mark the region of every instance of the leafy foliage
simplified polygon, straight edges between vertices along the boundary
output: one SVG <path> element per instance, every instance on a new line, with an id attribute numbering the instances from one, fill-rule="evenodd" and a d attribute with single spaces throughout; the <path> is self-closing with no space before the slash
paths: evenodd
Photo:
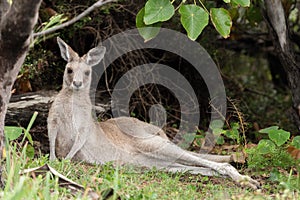
<path id="1" fill-rule="evenodd" d="M 228 139 L 230 139 L 234 141 L 238 144 L 242 143 L 241 142 L 241 138 L 239 128 L 240 130 L 240 126 L 239 123 L 235 122 L 230 124 L 230 128 L 228 129 L 219 128 L 223 126 L 223 122 L 219 120 L 214 120 L 210 125 L 210 127 L 209 127 L 212 131 L 216 138 L 216 143 L 220 145 L 224 144 L 225 142 L 225 141 L 224 137 Z"/>
<path id="2" fill-rule="evenodd" d="M 20 146 L 24 146 L 23 150 L 29 158 L 33 158 L 34 157 L 34 153 L 33 142 L 31 134 L 29 132 L 36 118 L 38 113 L 36 112 L 35 111 L 26 129 L 22 127 L 8 126 L 6 126 L 4 127 L 5 135 L 6 142 L 8 143 L 11 141 L 18 140 L 16 139 L 20 138 L 23 133 L 24 133 Z M 30 144 L 24 144 L 26 138 L 28 140 Z M 3 156 L 6 157 L 6 155 Z"/>
<path id="3" fill-rule="evenodd" d="M 64 14 L 56 14 L 50 18 L 48 22 L 45 22 L 39 27 L 34 31 L 39 32 L 47 30 L 61 24 L 66 21 L 67 21 L 67 17 L 64 16 Z M 58 35 L 57 33 L 52 33 L 54 34 L 50 34 L 43 37 L 39 37 L 35 38 L 33 44 L 37 45 L 38 44 L 44 40 L 54 37 Z"/>
<path id="4" fill-rule="evenodd" d="M 208 25 L 210 18 L 216 30 L 225 38 L 229 37 L 232 24 L 232 19 L 228 10 L 224 8 L 219 8 L 211 7 L 210 11 L 203 2 L 199 0 L 200 5 L 197 5 L 195 0 L 194 4 L 186 4 L 186 0 L 182 0 L 180 4 L 175 9 L 174 7 L 175 1 L 165 0 L 148 0 L 145 5 L 145 7 L 141 9 L 136 18 L 136 24 L 137 28 L 147 27 L 152 26 L 157 26 L 159 22 L 164 22 L 170 19 L 175 15 L 175 11 L 178 10 L 180 17 L 180 21 L 182 25 L 186 31 L 188 36 L 192 40 L 196 40 L 202 32 L 204 28 Z M 250 6 L 250 0 L 224 0 L 224 2 L 233 6 L 234 7 L 239 6 L 246 7 Z M 147 31 L 141 31 L 140 33 L 142 37 L 146 40 L 152 39 L 155 34 L 152 33 L 147 33 Z M 148 29 L 151 32 L 154 30 Z"/>
<path id="5" fill-rule="evenodd" d="M 290 137 L 290 133 L 284 130 L 278 128 L 280 127 L 276 126 L 273 126 L 268 128 L 260 130 L 259 132 L 262 133 L 267 133 L 270 139 L 278 146 L 280 146 L 287 142 Z"/>
<path id="6" fill-rule="evenodd" d="M 294 137 L 292 142 L 291 145 L 298 149 L 300 149 L 300 136 L 295 136 L 297 137 Z"/>
<path id="7" fill-rule="evenodd" d="M 292 156 L 287 152 L 285 144 L 289 145 L 288 141 L 290 138 L 290 133 L 282 129 L 277 126 L 273 126 L 266 128 L 259 131 L 260 133 L 264 133 L 268 134 L 269 139 L 261 139 L 256 147 L 251 149 L 247 149 L 249 156 L 248 164 L 250 168 L 262 169 L 268 167 L 274 168 L 279 167 L 286 169 L 290 169 L 291 167 L 296 166 L 298 161 L 292 158 Z M 300 137 L 295 137 L 291 143 L 291 145 L 299 146 L 298 144 Z"/>
<path id="8" fill-rule="evenodd" d="M 268 154 L 274 152 L 276 148 L 275 144 L 271 141 L 271 140 L 264 139 L 260 140 L 260 141 L 257 147 L 257 149 L 259 154 Z"/>

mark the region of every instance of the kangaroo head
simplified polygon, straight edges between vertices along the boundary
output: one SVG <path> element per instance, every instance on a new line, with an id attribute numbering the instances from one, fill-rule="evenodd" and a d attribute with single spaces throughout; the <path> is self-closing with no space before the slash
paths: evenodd
<path id="1" fill-rule="evenodd" d="M 62 58 L 68 62 L 65 69 L 64 74 L 63 84 L 63 88 L 68 88 L 76 91 L 83 90 L 89 90 L 91 81 L 91 67 L 98 64 L 103 58 L 105 53 L 106 49 L 105 47 L 101 46 L 96 47 L 88 51 L 89 52 L 80 58 L 77 53 L 59 37 L 57 37 L 57 41 L 59 46 Z"/>

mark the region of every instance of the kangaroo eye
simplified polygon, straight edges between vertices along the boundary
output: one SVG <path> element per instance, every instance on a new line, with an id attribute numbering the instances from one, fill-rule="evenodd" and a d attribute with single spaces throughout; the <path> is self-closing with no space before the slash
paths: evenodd
<path id="1" fill-rule="evenodd" d="M 89 76 L 90 72 L 91 71 L 85 71 L 85 75 L 88 76 Z"/>
<path id="2" fill-rule="evenodd" d="M 69 69 L 68 67 L 67 72 L 69 74 L 73 73 L 73 71 L 70 67 Z"/>

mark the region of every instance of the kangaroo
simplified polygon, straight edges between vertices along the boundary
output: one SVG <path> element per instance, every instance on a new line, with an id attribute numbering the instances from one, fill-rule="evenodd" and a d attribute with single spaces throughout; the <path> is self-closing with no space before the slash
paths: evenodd
<path id="1" fill-rule="evenodd" d="M 137 166 L 142 166 L 150 168 L 154 167 L 171 172 L 189 172 L 193 174 L 198 174 L 210 176 L 218 175 L 230 177 L 239 185 L 245 186 L 249 186 L 254 189 L 259 188 L 259 183 L 248 176 L 242 175 L 230 164 L 231 156 L 206 155 L 194 153 L 183 149 L 171 142 L 160 128 L 131 117 L 122 117 L 110 119 L 104 122 L 97 122 L 92 115 L 92 104 L 89 96 L 91 80 L 91 73 L 92 67 L 98 64 L 103 58 L 106 50 L 105 47 L 99 46 L 88 51 L 88 53 L 81 57 L 69 46 L 61 39 L 58 36 L 57 40 L 61 53 L 62 58 L 67 61 L 67 64 L 64 73 L 62 88 L 55 99 L 50 109 L 48 119 L 48 133 L 50 145 L 50 160 L 61 158 L 77 160 L 95 164 L 103 164 L 107 162 L 115 162 L 118 164 L 129 164 Z"/>

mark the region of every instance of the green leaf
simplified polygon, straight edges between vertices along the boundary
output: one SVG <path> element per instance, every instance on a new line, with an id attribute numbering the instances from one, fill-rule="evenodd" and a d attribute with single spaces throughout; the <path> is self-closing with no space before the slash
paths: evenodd
<path id="1" fill-rule="evenodd" d="M 257 150 L 259 154 L 265 154 L 272 153 L 275 149 L 276 147 L 274 143 L 270 140 L 263 139 L 261 140 L 260 140 L 257 146 Z"/>
<path id="2" fill-rule="evenodd" d="M 175 10 L 174 11 L 174 7 L 171 3 L 170 0 L 148 0 L 146 4 L 145 5 L 145 10 L 144 21 L 146 25 L 154 24 L 154 23 L 166 21 L 170 19 L 174 14 Z"/>
<path id="3" fill-rule="evenodd" d="M 223 145 L 225 142 L 224 137 L 222 136 L 218 136 L 216 139 L 216 143 L 219 145 Z"/>
<path id="4" fill-rule="evenodd" d="M 156 37 L 158 34 L 160 30 L 159 28 L 161 25 L 161 23 L 156 23 L 151 25 L 147 25 L 145 24 L 143 18 L 144 20 L 145 8 L 142 8 L 138 13 L 136 17 L 136 26 L 138 29 L 140 35 L 144 38 L 145 42 L 146 42 Z"/>
<path id="5" fill-rule="evenodd" d="M 222 0 L 226 3 L 230 3 L 230 0 Z"/>
<path id="6" fill-rule="evenodd" d="M 294 137 L 292 142 L 291 145 L 298 149 L 300 149 L 300 136 L 295 136 L 297 137 Z"/>
<path id="7" fill-rule="evenodd" d="M 268 134 L 270 139 L 274 142 L 279 146 L 283 145 L 286 141 L 287 142 L 290 137 L 290 133 L 284 130 L 280 129 L 276 131 L 274 130 L 272 131 Z"/>
<path id="8" fill-rule="evenodd" d="M 7 137 L 9 141 L 15 140 L 16 139 L 22 135 L 23 129 L 24 128 L 12 126 L 6 126 L 4 127 L 5 137 Z"/>
<path id="9" fill-rule="evenodd" d="M 209 124 L 209 128 L 212 130 L 217 129 L 219 129 L 223 127 L 224 123 L 222 120 L 215 120 L 211 121 L 211 123 Z"/>
<path id="10" fill-rule="evenodd" d="M 232 25 L 232 21 L 229 13 L 226 9 L 222 8 L 213 8 L 210 10 L 210 14 L 212 22 L 217 31 L 225 38 L 228 38 L 230 33 L 230 30 Z"/>
<path id="11" fill-rule="evenodd" d="M 278 130 L 280 128 L 277 126 L 273 126 L 263 129 L 259 130 L 259 133 L 267 133 L 267 134 L 274 130 Z"/>
<path id="12" fill-rule="evenodd" d="M 188 5 L 182 5 L 179 10 L 180 15 L 181 13 L 181 19 L 180 17 L 181 23 L 187 32 L 188 36 L 191 40 L 195 40 L 200 35 L 203 30 L 208 24 L 209 20 L 209 16 L 207 12 L 202 8 L 196 5 L 192 4 Z"/>
<path id="13" fill-rule="evenodd" d="M 230 130 L 226 130 L 224 134 L 225 136 L 231 139 L 233 139 L 238 140 L 239 138 L 239 131 L 236 129 L 232 129 Z"/>
<path id="14" fill-rule="evenodd" d="M 250 5 L 250 0 L 231 0 L 232 2 L 233 3 L 237 5 L 239 5 L 243 7 L 249 7 Z"/>
<path id="15" fill-rule="evenodd" d="M 280 128 L 277 126 L 272 126 L 267 128 L 266 128 L 259 131 L 261 133 L 268 133 L 269 138 L 278 146 L 280 146 L 287 142 L 290 137 L 290 133 L 282 129 L 278 129 Z"/>
<path id="16" fill-rule="evenodd" d="M 195 138 L 195 133 L 186 133 L 182 135 L 182 140 L 180 140 L 180 141 L 177 145 L 184 149 L 185 149 L 189 148 L 191 143 L 192 143 Z"/>
<path id="17" fill-rule="evenodd" d="M 29 144 L 26 146 L 26 156 L 29 158 L 33 159 L 34 157 L 35 151 L 33 146 Z"/>

